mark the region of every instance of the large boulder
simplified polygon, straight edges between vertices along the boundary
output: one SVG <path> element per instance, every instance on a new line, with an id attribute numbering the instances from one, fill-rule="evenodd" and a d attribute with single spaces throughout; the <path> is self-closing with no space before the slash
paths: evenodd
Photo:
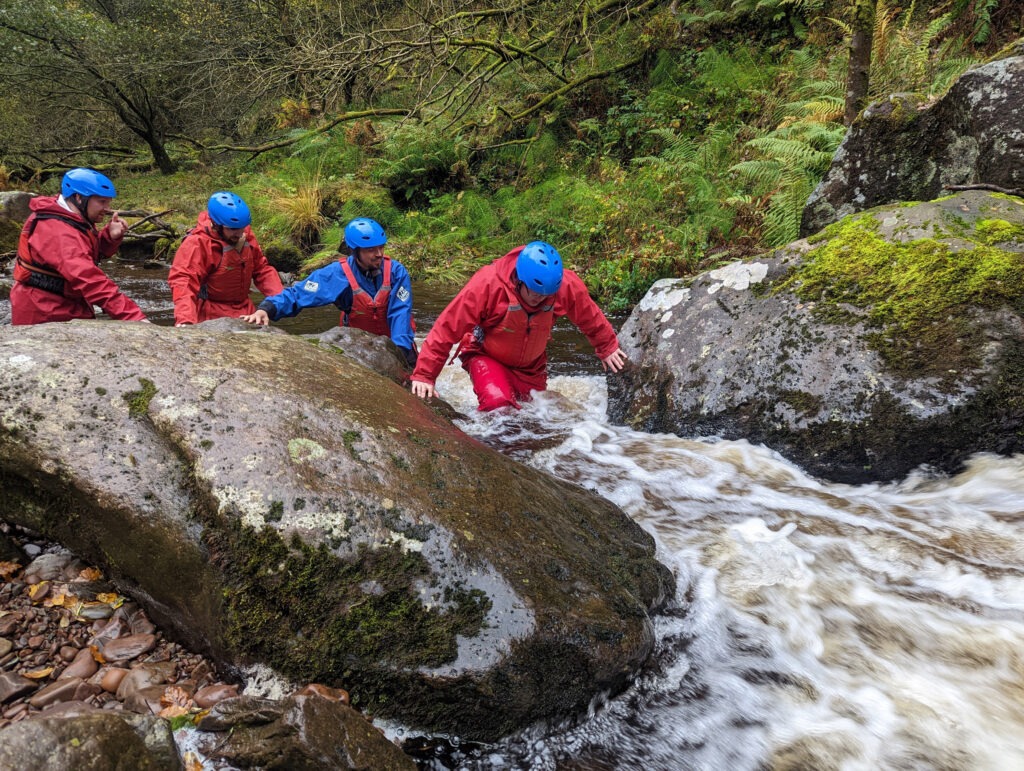
<path id="1" fill-rule="evenodd" d="M 633 365 L 621 376 L 609 379 L 609 418 L 644 430 L 748 440 L 769 446 L 817 476 L 847 482 L 898 479 L 922 464 L 952 472 L 974 452 L 1015 453 L 1024 449 L 1024 201 L 1014 197 L 972 191 L 921 205 L 881 207 L 829 227 L 814 243 L 799 241 L 760 260 L 733 264 L 698 277 L 695 281 L 665 280 L 654 285 L 624 325 L 619 337 Z"/>
<path id="2" fill-rule="evenodd" d="M 0 516 L 40 531 L 97 565 L 179 639 L 231 668 L 261 661 L 294 680 L 345 686 L 361 708 L 426 729 L 489 740 L 537 720 L 581 711 L 597 693 L 622 688 L 653 647 L 651 612 L 673 591 L 672 575 L 653 558 L 653 539 L 615 506 L 582 489 L 520 465 L 467 436 L 402 387 L 328 348 L 285 335 L 97 321 L 0 328 Z"/>
<path id="3" fill-rule="evenodd" d="M 801 235 L 810 235 L 844 216 L 884 204 L 902 201 L 928 201 L 942 194 L 945 185 L 988 184 L 1010 190 L 1024 190 L 1024 42 L 1009 51 L 1015 54 L 967 71 L 936 103 L 921 107 L 913 95 L 895 95 L 869 106 L 852 126 L 835 154 L 831 167 L 809 199 L 802 216 Z"/>

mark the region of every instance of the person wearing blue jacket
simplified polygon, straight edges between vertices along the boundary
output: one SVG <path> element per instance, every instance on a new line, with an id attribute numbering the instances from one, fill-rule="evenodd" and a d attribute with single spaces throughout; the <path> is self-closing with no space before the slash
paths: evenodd
<path id="1" fill-rule="evenodd" d="M 340 325 L 362 329 L 375 334 L 389 336 L 402 353 L 408 365 L 414 368 L 417 357 L 414 335 L 411 282 L 408 272 L 402 264 L 386 256 L 383 249 L 388 240 L 381 225 L 369 218 L 357 218 L 346 224 L 343 243 L 351 250 L 350 255 L 317 270 L 276 295 L 265 298 L 254 313 L 241 316 L 244 321 L 265 326 L 270 322 L 297 315 L 305 308 L 334 304 L 342 311 Z"/>

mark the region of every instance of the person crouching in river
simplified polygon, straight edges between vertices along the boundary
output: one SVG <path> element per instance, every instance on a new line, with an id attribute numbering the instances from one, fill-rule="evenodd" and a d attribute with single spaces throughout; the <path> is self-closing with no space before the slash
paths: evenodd
<path id="1" fill-rule="evenodd" d="M 234 193 L 220 190 L 210 197 L 206 211 L 200 212 L 196 226 L 187 235 L 176 252 L 168 278 L 174 304 L 175 326 L 183 326 L 223 317 L 239 318 L 254 312 L 256 308 L 248 295 L 253 281 L 263 295 L 276 295 L 284 289 L 277 271 L 270 265 L 250 227 L 251 214 L 246 202 Z"/>
<path id="2" fill-rule="evenodd" d="M 255 312 L 242 318 L 251 323 L 264 325 L 282 318 L 295 316 L 305 308 L 334 304 L 341 310 L 340 325 L 361 329 L 378 335 L 389 336 L 402 353 L 410 369 L 415 365 L 417 355 L 414 339 L 415 326 L 413 322 L 411 280 L 405 266 L 385 255 L 386 234 L 380 224 L 370 218 L 355 218 L 347 224 L 344 231 L 344 243 L 352 252 L 317 270 L 276 296 L 267 297 Z"/>
<path id="3" fill-rule="evenodd" d="M 109 206 L 117 193 L 110 179 L 93 169 L 77 168 L 68 171 L 62 178 L 60 195 L 33 198 L 29 204 L 31 212 L 21 232 L 14 271 L 14 283 L 10 295 L 12 325 L 24 325 L 95 318 L 94 305 L 100 307 L 110 317 L 121 320 L 147 321 L 136 303 L 127 297 L 98 265 L 99 259 L 112 256 L 119 248 L 127 229 L 126 223 Z M 96 226 L 112 214 L 111 221 L 99 232 Z"/>
<path id="4" fill-rule="evenodd" d="M 456 354 L 469 374 L 482 412 L 508 406 L 519 407 L 521 401 L 529 400 L 531 390 L 544 391 L 547 383 L 547 346 L 555 319 L 565 315 L 586 335 L 606 371 L 619 372 L 627 361 L 613 328 L 589 294 L 582 280 L 573 271 L 564 269 L 558 251 L 547 242 L 535 241 L 514 250 L 476 272 L 438 318 L 428 334 L 411 378 L 411 392 L 422 399 L 436 396 L 435 383 L 453 344 L 460 343 Z"/>

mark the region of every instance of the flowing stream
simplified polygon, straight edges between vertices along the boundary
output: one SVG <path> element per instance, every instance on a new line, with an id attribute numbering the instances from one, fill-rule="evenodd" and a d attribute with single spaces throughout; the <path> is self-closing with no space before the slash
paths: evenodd
<path id="1" fill-rule="evenodd" d="M 523 462 L 593 490 L 619 505 L 656 538 L 658 556 L 677 576 L 677 595 L 668 611 L 656 619 L 657 654 L 626 693 L 596 701 L 588 715 L 556 727 L 539 727 L 495 745 L 463 745 L 406 735 L 400 727 L 389 727 L 389 734 L 424 747 L 419 764 L 426 769 L 513 769 L 580 771 L 710 769 L 1024 769 L 1024 457 L 977 456 L 957 477 L 915 475 L 897 484 L 851 486 L 821 482 L 765 447 L 730 441 L 695 440 L 636 432 L 606 423 L 606 387 L 588 347 L 571 329 L 558 329 L 549 391 L 514 414 L 478 414 L 468 378 L 459 367 L 447 367 L 438 384 L 441 395 L 469 417 L 462 429 Z M 170 301 L 160 273 L 121 268 L 115 278 L 157 323 L 170 323 Z M 281 325 L 294 332 L 322 331 L 338 321 L 336 311 L 322 308 Z M 417 293 L 417 316 L 422 336 L 446 299 Z"/>

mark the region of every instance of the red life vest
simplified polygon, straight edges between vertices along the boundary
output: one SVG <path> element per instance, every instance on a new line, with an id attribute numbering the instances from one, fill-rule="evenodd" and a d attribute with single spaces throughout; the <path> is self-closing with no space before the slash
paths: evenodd
<path id="1" fill-rule="evenodd" d="M 358 284 L 347 258 L 342 257 L 339 261 L 352 291 L 352 307 L 341 314 L 340 325 L 364 330 L 377 335 L 390 336 L 390 330 L 387 316 L 391 287 L 391 259 L 385 257 L 382 264 L 383 278 L 381 287 L 372 299 Z"/>
<path id="2" fill-rule="evenodd" d="M 507 286 L 503 285 L 508 298 L 507 310 L 501 322 L 495 326 L 475 332 L 478 340 L 482 331 L 481 351 L 511 368 L 531 368 L 544 356 L 555 320 L 553 298 L 548 298 L 548 303 L 531 312 L 524 309 L 518 295 Z"/>
<path id="3" fill-rule="evenodd" d="M 254 269 L 254 256 L 252 247 L 247 239 L 245 246 L 241 252 L 235 250 L 233 246 L 217 239 L 211 239 L 211 248 L 220 250 L 220 255 L 214 267 L 200 284 L 198 299 L 217 303 L 239 304 L 248 300 Z"/>
<path id="4" fill-rule="evenodd" d="M 31 214 L 20 234 L 13 276 L 14 280 L 22 284 L 63 296 L 65 292 L 65 279 L 60 273 L 48 266 L 44 267 L 32 261 L 28 244 L 30 238 L 40 220 L 51 219 L 60 220 L 88 236 L 92 246 L 92 258 L 95 263 L 99 258 L 99 241 L 95 228 L 81 220 L 51 212 Z"/>

